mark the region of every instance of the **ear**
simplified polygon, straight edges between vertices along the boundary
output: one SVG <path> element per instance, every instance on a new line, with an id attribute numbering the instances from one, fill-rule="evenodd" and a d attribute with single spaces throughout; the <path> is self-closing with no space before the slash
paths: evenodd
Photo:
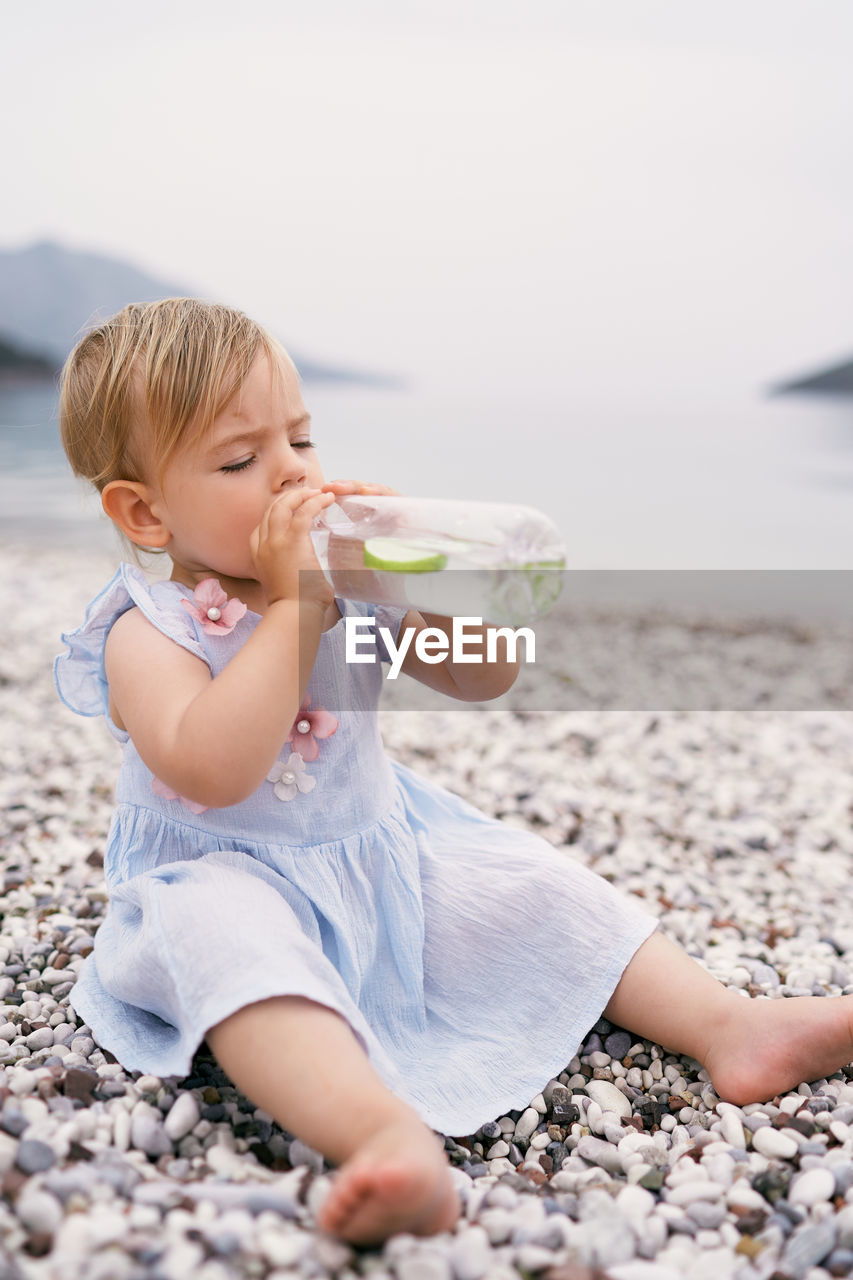
<path id="1" fill-rule="evenodd" d="M 157 512 L 158 505 L 155 491 L 144 483 L 119 480 L 110 482 L 102 490 L 101 499 L 104 511 L 123 533 L 133 542 L 143 547 L 156 548 L 165 547 L 171 539 L 171 533 Z"/>

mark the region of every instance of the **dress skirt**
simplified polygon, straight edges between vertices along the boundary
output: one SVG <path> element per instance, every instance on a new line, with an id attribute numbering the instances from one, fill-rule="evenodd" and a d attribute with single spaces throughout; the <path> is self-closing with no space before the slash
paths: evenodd
<path id="1" fill-rule="evenodd" d="M 326 1006 L 345 1018 L 384 1083 L 438 1132 L 461 1137 L 513 1109 L 522 1109 L 569 1061 L 605 1008 L 630 958 L 655 929 L 655 919 L 600 877 L 541 838 L 503 824 L 394 761 L 398 800 L 384 820 L 362 832 L 306 850 L 248 844 L 198 849 L 194 856 L 168 861 L 112 886 L 108 913 L 69 1000 L 100 1042 L 128 1069 L 183 1079 L 208 1029 L 245 1005 L 277 995 L 300 995 Z M 116 816 L 148 830 L 121 833 L 124 846 L 156 840 L 156 815 L 134 809 Z"/>

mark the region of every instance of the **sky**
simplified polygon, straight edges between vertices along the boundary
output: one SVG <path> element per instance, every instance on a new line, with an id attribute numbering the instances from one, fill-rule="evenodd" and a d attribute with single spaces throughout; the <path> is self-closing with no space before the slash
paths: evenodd
<path id="1" fill-rule="evenodd" d="M 527 393 L 607 394 L 624 400 L 731 380 L 759 385 L 848 354 L 853 343 L 853 174 L 851 155 L 853 9 L 846 0 L 721 0 L 700 7 L 679 0 L 433 1 L 314 2 L 151 0 L 141 7 L 86 0 L 50 0 L 6 15 L 7 55 L 1 85 L 7 194 L 0 208 L 0 243 L 9 248 L 42 236 L 125 256 L 196 291 L 241 305 L 309 354 L 467 392 L 485 386 L 520 399 Z"/>
<path id="2" fill-rule="evenodd" d="M 520 499 L 561 516 L 579 563 L 772 567 L 841 567 L 853 562 L 853 470 L 846 408 L 825 424 L 812 405 L 765 407 L 772 384 L 853 357 L 853 7 L 848 0 L 547 0 L 313 1 L 151 0 L 136 7 L 97 0 L 46 0 L 8 13 L 0 105 L 3 114 L 5 198 L 0 206 L 0 246 L 14 248 L 44 237 L 119 256 L 195 293 L 242 307 L 307 359 L 399 377 L 410 394 L 356 399 L 311 392 L 335 426 L 336 474 L 360 475 L 361 440 L 372 430 L 379 463 L 368 475 L 407 491 Z"/>

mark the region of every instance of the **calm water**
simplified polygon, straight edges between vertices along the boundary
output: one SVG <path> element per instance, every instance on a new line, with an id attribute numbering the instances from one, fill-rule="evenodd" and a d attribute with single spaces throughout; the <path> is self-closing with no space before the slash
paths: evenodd
<path id="1" fill-rule="evenodd" d="M 327 476 L 377 480 L 414 494 L 524 502 L 548 512 L 564 532 L 572 568 L 652 569 L 853 569 L 853 400 L 765 399 L 753 390 L 705 397 L 697 404 L 621 404 L 611 391 L 594 403 L 470 396 L 469 400 L 424 390 L 386 390 L 307 383 L 304 397 L 314 417 L 314 432 Z M 0 389 L 0 538 L 85 547 L 114 545 L 98 503 L 70 474 L 58 443 L 53 388 Z"/>

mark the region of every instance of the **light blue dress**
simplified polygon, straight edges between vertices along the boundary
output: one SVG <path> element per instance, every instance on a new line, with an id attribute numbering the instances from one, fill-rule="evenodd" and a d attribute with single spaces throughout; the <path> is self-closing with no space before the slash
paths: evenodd
<path id="1" fill-rule="evenodd" d="M 103 655 L 106 636 L 118 616 L 136 605 L 158 629 L 204 661 L 216 677 L 260 620 L 249 611 L 228 634 L 209 635 L 180 601 L 192 602 L 191 590 L 171 581 L 150 584 L 135 567 L 124 564 L 88 609 L 84 625 L 63 638 L 69 650 L 55 662 L 61 700 L 82 715 L 101 715 L 125 749 L 104 865 L 109 909 L 68 999 L 103 1048 L 130 1070 L 183 1079 L 208 1029 L 248 1003 L 283 994 L 301 995 L 334 1009 L 346 1019 L 382 1080 L 436 1131 L 461 1137 L 513 1109 L 521 1109 L 567 1064 L 605 1007 L 628 961 L 657 924 L 638 904 L 538 836 L 504 825 L 385 755 L 376 716 L 387 652 L 377 639 L 377 663 L 346 663 L 343 621 L 323 634 L 307 691 L 317 733 L 285 743 L 272 779 L 239 805 L 196 812 L 155 781 L 126 734 L 110 721 Z M 341 614 L 374 615 L 395 634 L 403 612 L 339 600 Z"/>

